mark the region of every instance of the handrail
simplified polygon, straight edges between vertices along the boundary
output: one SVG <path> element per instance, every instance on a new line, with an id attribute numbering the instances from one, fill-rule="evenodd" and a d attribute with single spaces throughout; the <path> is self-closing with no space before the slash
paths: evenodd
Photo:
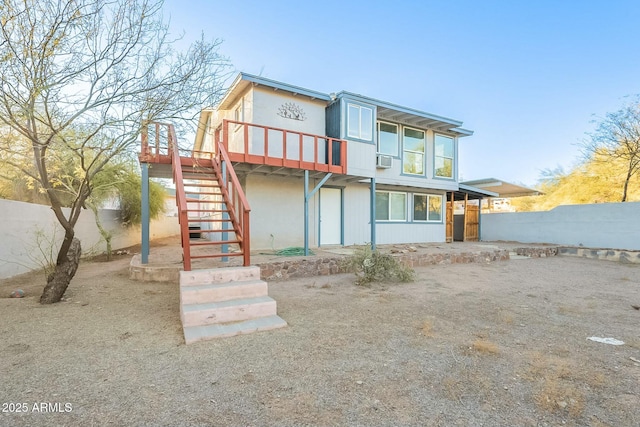
<path id="1" fill-rule="evenodd" d="M 181 238 L 183 250 L 184 271 L 191 271 L 191 263 L 189 239 L 189 232 L 186 194 L 184 189 L 183 180 L 182 168 L 175 130 L 172 124 L 159 124 L 166 126 L 168 131 L 168 142 L 169 154 L 172 159 L 172 165 L 174 181 L 176 184 L 176 202 L 178 209 L 179 217 L 179 221 L 181 228 Z"/>
<path id="2" fill-rule="evenodd" d="M 346 140 L 286 129 L 233 120 L 224 119 L 222 123 L 222 144 L 227 149 L 229 156 L 233 161 L 276 166 L 280 166 L 345 174 L 347 170 Z M 264 155 L 257 155 L 249 153 L 249 129 L 257 129 L 264 133 L 262 141 Z M 243 152 L 230 151 L 229 143 L 231 138 L 230 125 L 241 126 L 243 130 L 241 138 L 241 143 L 243 147 Z M 277 143 L 282 145 L 281 157 L 270 155 L 269 150 L 270 141 L 268 132 L 277 132 L 282 134 L 282 139 L 278 138 Z M 288 157 L 287 146 L 290 142 L 287 138 L 288 135 L 297 136 L 298 142 L 298 159 Z M 304 155 L 305 139 L 313 145 L 313 161 L 305 160 Z M 319 159 L 319 141 L 326 141 L 326 161 Z M 334 159 L 334 149 L 336 143 L 339 148 L 339 159 Z M 334 160 L 338 161 L 336 165 Z"/>
<path id="3" fill-rule="evenodd" d="M 216 161 L 217 170 L 222 174 L 224 171 L 224 176 L 221 175 L 221 192 L 226 193 L 226 198 L 232 205 L 230 210 L 234 214 L 233 223 L 237 224 L 240 229 L 237 231 L 240 237 L 240 243 L 243 255 L 243 266 L 250 266 L 250 218 L 249 216 L 251 209 L 228 154 L 222 142 L 218 142 L 218 158 L 212 156 L 212 160 Z M 228 194 L 230 185 L 232 194 Z M 223 169 L 222 164 L 226 164 Z"/>

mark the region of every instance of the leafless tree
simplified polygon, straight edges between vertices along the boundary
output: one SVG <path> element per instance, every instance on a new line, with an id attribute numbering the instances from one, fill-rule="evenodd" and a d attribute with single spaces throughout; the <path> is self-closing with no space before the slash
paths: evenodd
<path id="1" fill-rule="evenodd" d="M 19 161 L 20 153 L 12 150 L 10 143 L 0 145 L 1 154 L 10 164 L 32 177 L 47 194 L 51 207 L 64 231 L 64 239 L 58 252 L 56 270 L 49 277 L 40 301 L 44 303 L 56 302 L 61 299 L 76 271 L 81 251 L 73 229 L 92 189 L 92 180 L 113 157 L 136 149 L 142 123 L 146 120 L 191 120 L 200 108 L 212 105 L 220 94 L 228 63 L 219 53 L 220 40 L 208 41 L 202 39 L 180 51 L 175 49 L 182 40 L 171 37 L 162 13 L 163 1 L 145 0 L 2 0 L 0 14 L 2 27 L 0 37 L 0 125 L 10 134 L 27 141 L 29 161 Z M 68 210 L 63 209 L 49 167 L 59 152 L 71 153 L 73 167 L 74 197 Z"/>
<path id="2" fill-rule="evenodd" d="M 620 163 L 625 164 L 625 178 L 622 193 L 621 202 L 627 201 L 628 188 L 631 178 L 640 171 L 640 97 L 634 101 L 629 103 L 616 112 L 608 113 L 598 124 L 595 131 L 582 144 L 582 151 L 586 158 L 597 162 Z"/>

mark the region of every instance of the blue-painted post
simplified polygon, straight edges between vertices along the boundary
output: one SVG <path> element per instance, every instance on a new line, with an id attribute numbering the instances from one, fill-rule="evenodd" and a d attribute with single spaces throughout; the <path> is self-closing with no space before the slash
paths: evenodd
<path id="1" fill-rule="evenodd" d="M 219 184 L 226 187 L 227 183 L 226 174 L 226 162 L 222 161 L 221 167 L 223 182 Z M 225 254 L 229 253 L 229 245 L 224 243 L 221 247 L 221 252 Z M 228 233 L 225 231 L 221 233 L 221 241 L 228 241 Z M 228 223 L 229 222 L 225 221 L 221 223 L 222 230 L 228 230 Z M 229 220 L 229 216 L 228 212 L 222 212 L 222 220 Z M 229 262 L 229 257 L 225 256 L 221 258 L 221 262 Z M 227 203 L 221 203 L 222 209 L 226 210 Z"/>
<path id="2" fill-rule="evenodd" d="M 304 252 L 305 256 L 309 256 L 309 235 L 308 237 L 309 229 L 309 222 L 308 201 L 309 179 L 309 171 L 304 169 Z"/>
<path id="3" fill-rule="evenodd" d="M 371 178 L 370 195 L 370 213 L 371 235 L 371 249 L 376 251 L 376 183 L 375 178 Z"/>
<path id="4" fill-rule="evenodd" d="M 142 242 L 141 259 L 142 264 L 148 264 L 148 260 L 150 248 L 149 241 L 149 224 L 150 220 L 149 203 L 149 178 L 148 163 L 141 163 L 142 180 L 141 185 L 141 238 Z"/>

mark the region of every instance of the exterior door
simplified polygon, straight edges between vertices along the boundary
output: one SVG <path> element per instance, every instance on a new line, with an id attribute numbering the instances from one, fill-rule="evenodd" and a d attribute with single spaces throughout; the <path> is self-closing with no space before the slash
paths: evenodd
<path id="1" fill-rule="evenodd" d="M 338 188 L 326 188 L 324 187 L 320 189 L 320 209 L 319 222 L 320 234 L 319 245 L 338 245 L 342 244 L 342 190 Z"/>

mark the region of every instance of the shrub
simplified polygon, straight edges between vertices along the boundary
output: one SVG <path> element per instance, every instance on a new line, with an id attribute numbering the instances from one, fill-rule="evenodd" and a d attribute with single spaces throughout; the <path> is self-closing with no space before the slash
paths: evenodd
<path id="1" fill-rule="evenodd" d="M 395 258 L 388 254 L 383 254 L 378 251 L 372 251 L 370 247 L 366 247 L 358 248 L 353 255 L 345 259 L 342 266 L 345 271 L 352 272 L 356 274 L 356 284 L 360 286 L 365 286 L 373 282 L 386 282 L 393 281 L 408 282 L 413 281 L 416 272 L 411 268 L 402 264 Z"/>

